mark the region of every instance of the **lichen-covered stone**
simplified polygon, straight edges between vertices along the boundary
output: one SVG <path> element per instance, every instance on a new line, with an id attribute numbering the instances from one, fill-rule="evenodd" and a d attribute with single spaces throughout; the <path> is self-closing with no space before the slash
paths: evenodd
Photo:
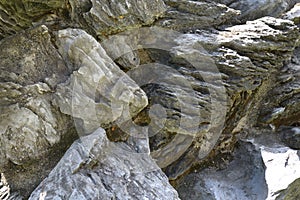
<path id="1" fill-rule="evenodd" d="M 34 22 L 38 22 L 40 20 L 46 21 L 47 15 L 50 16 L 48 20 L 52 20 L 57 19 L 56 15 L 59 10 L 61 11 L 67 8 L 67 0 L 52 0 L 48 1 L 38 0 L 33 1 L 29 0 L 4 0 L 0 2 L 0 28 L 1 26 L 0 33 L 0 39 L 19 32 L 27 28 L 32 27 Z M 48 13 L 52 13 L 52 15 Z"/>

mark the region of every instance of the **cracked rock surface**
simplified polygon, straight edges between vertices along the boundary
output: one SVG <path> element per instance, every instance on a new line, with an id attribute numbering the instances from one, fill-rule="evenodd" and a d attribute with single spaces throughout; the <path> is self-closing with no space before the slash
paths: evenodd
<path id="1" fill-rule="evenodd" d="M 217 0 L 121 0 L 117 1 L 95 0 L 42 1 L 38 0 L 0 0 L 0 169 L 1 177 L 0 198 L 6 199 L 95 199 L 223 199 L 225 193 L 226 199 L 267 199 L 266 170 L 261 158 L 261 149 L 273 148 L 275 153 L 285 148 L 300 151 L 300 80 L 299 3 L 294 0 Z M 296 181 L 285 190 L 278 192 L 278 199 L 291 198 Z"/>

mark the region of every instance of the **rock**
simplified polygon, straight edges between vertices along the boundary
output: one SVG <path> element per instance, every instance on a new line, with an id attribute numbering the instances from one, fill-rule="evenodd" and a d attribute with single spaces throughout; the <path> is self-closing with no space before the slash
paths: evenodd
<path id="1" fill-rule="evenodd" d="M 239 19 L 243 22 L 244 22 L 257 19 L 263 17 L 268 16 L 275 17 L 279 17 L 285 12 L 292 8 L 297 1 L 295 0 L 274 0 L 270 1 L 266 0 L 217 0 L 218 3 L 222 3 L 226 5 L 231 8 L 242 11 L 241 12 L 241 16 L 240 14 Z"/>
<path id="2" fill-rule="evenodd" d="M 13 191 L 19 190 L 26 196 L 41 180 L 55 164 L 59 160 L 62 153 L 77 135 L 74 131 L 74 126 L 71 119 L 67 116 L 61 113 L 58 108 L 52 105 L 53 94 L 56 86 L 59 82 L 64 82 L 71 71 L 64 64 L 64 62 L 58 52 L 52 44 L 50 34 L 46 26 L 39 26 L 39 27 L 27 30 L 25 32 L 12 36 L 8 39 L 3 39 L 0 44 L 1 48 L 0 58 L 0 108 L 1 112 L 0 129 L 0 169 L 5 175 Z M 44 159 L 44 157 L 49 157 L 49 159 Z"/>
<path id="3" fill-rule="evenodd" d="M 235 151 L 234 158 L 225 169 L 218 170 L 213 168 L 208 168 L 198 172 L 194 172 L 184 177 L 177 189 L 179 193 L 180 198 L 185 199 L 197 200 L 200 199 L 214 200 L 229 199 L 243 199 L 247 200 L 266 199 L 267 195 L 267 185 L 265 181 L 264 174 L 265 173 L 260 151 L 255 149 L 253 145 L 249 143 L 239 142 L 239 146 Z M 225 162 L 221 161 L 222 157 L 219 162 Z"/>
<path id="4" fill-rule="evenodd" d="M 298 127 L 299 122 L 300 110 L 299 104 L 300 92 L 300 76 L 299 48 L 296 48 L 292 56 L 292 62 L 284 67 L 280 70 L 280 75 L 275 77 L 276 87 L 273 87 L 268 93 L 264 103 L 259 114 L 259 120 L 261 124 L 270 125 L 276 129 L 281 126 L 285 126 Z M 276 98 L 273 97 L 276 96 Z"/>
<path id="5" fill-rule="evenodd" d="M 138 27 L 143 25 L 147 25 L 153 23 L 155 19 L 162 15 L 166 8 L 164 2 L 160 0 L 151 1 L 145 0 L 108 1 L 108 0 L 103 1 L 95 0 L 89 1 L 85 1 L 71 0 L 70 3 L 72 10 L 72 15 L 84 28 L 88 23 L 88 28 L 92 30 L 98 37 L 102 38 L 108 35 L 126 30 L 131 27 Z M 82 13 L 83 8 L 89 8 L 85 9 Z"/>
<path id="6" fill-rule="evenodd" d="M 229 8 L 223 4 L 219 4 L 212 2 L 199 1 L 171 0 L 165 0 L 166 4 L 170 6 L 169 8 L 162 18 L 156 22 L 156 25 L 166 28 L 170 28 L 175 30 L 184 32 L 195 31 L 199 29 L 203 29 L 207 28 L 218 27 L 228 24 L 238 22 L 235 20 L 239 12 L 233 9 Z"/>
<path id="7" fill-rule="evenodd" d="M 10 189 L 8 184 L 3 174 L 1 172 L 0 177 L 0 196 L 1 200 L 8 200 L 8 199 L 10 195 Z"/>
<path id="8" fill-rule="evenodd" d="M 293 8 L 283 15 L 284 20 L 285 19 L 288 19 L 292 21 L 296 24 L 298 25 L 300 22 L 300 3 L 297 3 Z"/>
<path id="9" fill-rule="evenodd" d="M 50 21 L 54 21 L 59 19 L 63 12 L 67 9 L 67 1 L 51 0 L 46 2 L 41 0 L 33 1 L 28 0 L 16 1 L 5 0 L 1 1 L 1 5 L 0 12 L 1 10 L 0 19 L 0 25 L 1 29 L 0 34 L 0 39 L 19 32 L 27 28 L 32 27 L 33 23 L 41 24 L 42 23 L 46 23 Z"/>
<path id="10" fill-rule="evenodd" d="M 136 0 L 108 1 L 92 0 L 46 1 L 13 1 L 0 3 L 0 154 L 0 170 L 6 177 L 11 193 L 10 199 L 28 198 L 31 192 L 54 167 L 65 151 L 78 135 L 88 138 L 95 137 L 92 133 L 100 127 L 105 129 L 110 141 L 101 132 L 105 151 L 97 155 L 106 159 L 98 166 L 99 159 L 89 158 L 77 141 L 68 152 L 78 158 L 74 173 L 64 170 L 66 157 L 36 191 L 41 191 L 44 186 L 51 193 L 33 194 L 34 198 L 55 194 L 54 188 L 61 187 L 56 191 L 70 191 L 70 184 L 77 186 L 81 179 L 93 188 L 95 179 L 105 197 L 143 198 L 149 194 L 149 199 L 156 199 L 154 191 L 158 186 L 162 196 L 170 194 L 178 198 L 171 187 L 166 192 L 160 189 L 168 182 L 150 158 L 149 153 L 175 186 L 179 180 L 194 169 L 202 169 L 209 174 L 209 183 L 219 180 L 220 174 L 217 170 L 229 171 L 226 166 L 232 157 L 236 163 L 248 163 L 240 157 L 244 151 L 233 154 L 239 140 L 251 141 L 254 145 L 272 148 L 299 148 L 298 129 L 300 123 L 299 88 L 299 36 L 297 6 L 295 0 L 240 0 L 197 1 L 187 0 Z M 208 181 L 201 173 L 188 176 L 193 182 L 196 177 L 200 177 L 199 184 L 206 187 L 195 189 L 203 192 L 197 196 L 207 199 L 218 198 L 218 188 L 213 192 L 207 187 Z M 149 188 L 131 185 L 124 187 L 127 177 L 144 183 Z M 228 191 L 237 191 L 227 185 L 233 181 L 229 175 L 221 185 Z M 128 175 L 130 170 L 137 170 L 134 165 L 142 166 L 143 173 L 139 175 Z M 263 196 L 264 192 L 249 188 L 243 195 L 258 193 Z M 65 172 L 69 176 L 64 179 L 58 179 L 60 172 Z M 251 167 L 241 164 L 250 174 L 254 171 Z M 240 167 L 232 175 L 244 174 Z M 242 148 L 251 149 L 248 144 L 240 142 Z M 75 190 L 73 196 L 80 199 L 79 190 Z M 125 178 L 120 179 L 120 169 L 124 170 Z M 155 166 L 155 170 L 144 170 L 146 166 Z M 216 169 L 207 169 L 207 165 L 212 163 Z M 244 181 L 246 185 L 253 186 L 252 181 Z M 264 171 L 263 166 L 259 167 L 259 175 Z M 121 189 L 124 193 L 115 190 L 111 185 Z M 99 143 L 85 142 L 91 145 Z"/>
<path id="11" fill-rule="evenodd" d="M 290 200 L 299 199 L 300 197 L 299 189 L 300 179 L 296 179 L 295 181 L 288 186 L 289 187 L 282 191 L 277 192 L 279 193 L 279 196 L 275 198 L 277 199 L 275 200 Z"/>
<path id="12" fill-rule="evenodd" d="M 177 72 L 170 69 L 166 72 L 158 73 L 163 77 L 172 77 L 174 73 L 183 80 L 188 80 L 196 96 L 190 95 L 190 98 L 194 98 L 191 102 L 200 105 L 199 110 L 201 121 L 194 120 L 192 124 L 199 123 L 199 129 L 185 149 L 177 148 L 185 145 L 174 145 L 174 135 L 181 134 L 179 130 L 174 129 L 175 124 L 180 124 L 180 119 L 173 116 L 180 116 L 178 110 L 183 107 L 188 106 L 183 103 L 176 104 L 177 100 L 183 92 L 175 89 L 174 86 L 163 86 L 155 85 L 143 87 L 149 98 L 149 107 L 156 104 L 162 105 L 167 111 L 167 119 L 164 129 L 150 139 L 150 143 L 153 150 L 152 154 L 161 167 L 165 167 L 165 171 L 172 180 L 187 171 L 193 164 L 206 158 L 218 141 L 224 139 L 225 146 L 220 141 L 220 146 L 215 148 L 214 151 L 225 151 L 222 146 L 231 149 L 235 141 L 231 134 L 233 132 L 239 132 L 243 126 L 250 127 L 256 123 L 257 116 L 260 111 L 258 108 L 267 95 L 265 91 L 272 87 L 277 72 L 292 55 L 295 43 L 298 39 L 297 27 L 290 21 L 267 17 L 244 24 L 231 27 L 219 32 L 202 31 L 197 34 L 176 35 L 175 43 L 170 42 L 170 50 L 165 51 L 150 49 L 149 54 L 152 60 L 163 63 L 177 70 Z M 272 53 L 266 53 L 267 49 L 272 49 Z M 186 115 L 194 116 L 189 110 Z M 134 77 L 145 77 L 140 74 Z M 217 80 L 222 80 L 219 86 Z M 243 125 L 245 120 L 249 124 Z M 167 144 L 174 148 L 169 149 Z M 215 98 L 214 93 L 219 94 Z M 168 123 L 169 119 L 173 123 Z"/>
<path id="13" fill-rule="evenodd" d="M 278 130 L 279 134 L 281 138 L 281 141 L 287 146 L 291 148 L 296 150 L 300 150 L 300 129 L 299 127 L 281 126 L 280 126 Z"/>
<path id="14" fill-rule="evenodd" d="M 133 117 L 143 109 L 147 105 L 148 101 L 145 94 L 134 81 L 129 78 L 108 56 L 105 51 L 95 39 L 84 31 L 79 29 L 66 29 L 58 32 L 58 46 L 61 54 L 68 64 L 69 68 L 73 68 L 75 70 L 66 83 L 61 84 L 57 87 L 56 98 L 56 103 L 60 108 L 61 112 L 69 115 L 73 117 L 77 120 L 76 124 L 79 134 L 86 134 L 95 131 L 99 126 L 106 127 L 111 123 L 122 117 L 129 118 Z"/>
<path id="15" fill-rule="evenodd" d="M 157 166 L 151 158 L 149 154 L 139 153 L 130 146 L 124 143 L 113 143 L 108 140 L 103 129 L 99 128 L 95 132 L 76 141 L 69 149 L 61 160 L 48 176 L 36 189 L 31 195 L 29 199 L 39 199 L 42 195 L 45 200 L 50 199 L 179 199 L 177 193 L 169 184 L 167 178 Z"/>

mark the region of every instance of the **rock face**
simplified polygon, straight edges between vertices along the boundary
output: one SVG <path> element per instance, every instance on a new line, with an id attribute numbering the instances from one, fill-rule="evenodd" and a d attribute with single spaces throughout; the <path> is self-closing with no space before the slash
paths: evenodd
<path id="1" fill-rule="evenodd" d="M 196 1 L 174 0 L 122 0 L 118 1 L 98 0 L 43 1 L 39 0 L 2 1 L 0 6 L 0 164 L 1 182 L 1 198 L 8 198 L 7 190 L 11 192 L 10 199 L 56 199 L 179 199 L 177 193 L 168 182 L 164 172 L 178 190 L 183 199 L 221 199 L 220 194 L 228 192 L 227 199 L 266 199 L 265 170 L 257 147 L 299 149 L 300 111 L 299 5 L 293 0 L 241 0 Z"/>
<path id="2" fill-rule="evenodd" d="M 215 169 L 205 169 L 199 172 L 195 172 L 188 175 L 183 179 L 178 189 L 181 199 L 189 199 L 193 200 L 204 199 L 210 200 L 233 199 L 245 199 L 249 200 L 266 199 L 267 195 L 267 187 L 264 176 L 264 166 L 261 155 L 259 150 L 256 150 L 252 144 L 248 143 L 240 143 L 239 146 L 234 154 L 234 160 L 229 163 L 226 169 L 217 170 Z"/>
<path id="3" fill-rule="evenodd" d="M 230 8 L 223 4 L 218 4 L 214 2 L 199 1 L 171 0 L 165 0 L 166 4 L 170 6 L 166 13 L 156 24 L 163 27 L 185 32 L 201 29 L 209 28 L 214 27 L 219 27 L 225 24 L 236 23 L 237 21 L 235 20 L 239 13 L 239 11 Z"/>
<path id="4" fill-rule="evenodd" d="M 116 199 L 170 199 L 172 200 L 179 199 L 176 191 L 169 185 L 167 177 L 163 173 L 157 166 L 149 154 L 139 153 L 130 146 L 124 143 L 113 143 L 108 140 L 103 129 L 99 129 L 87 136 L 82 137 L 72 145 L 58 164 L 49 175 L 36 189 L 31 195 L 29 199 L 38 199 L 42 197 L 45 199 Z"/>
<path id="5" fill-rule="evenodd" d="M 16 33 L 26 28 L 31 27 L 33 22 L 42 21 L 41 23 L 47 23 L 47 21 L 52 22 L 58 19 L 58 15 L 63 12 L 63 10 L 67 8 L 67 1 L 51 0 L 46 2 L 41 0 L 35 1 L 26 0 L 24 1 L 8 1 L 4 0 L 0 2 L 1 17 L 0 24 L 1 28 L 0 35 L 0 39 L 5 37 Z"/>
<path id="6" fill-rule="evenodd" d="M 239 19 L 243 22 L 250 20 L 258 19 L 258 18 L 266 16 L 279 17 L 285 12 L 291 9 L 297 1 L 295 0 L 270 0 L 272 1 L 266 0 L 240 0 L 242 1 L 236 0 L 217 0 L 217 2 L 223 3 L 229 7 L 241 11 L 241 16 L 240 14 Z"/>
<path id="7" fill-rule="evenodd" d="M 65 83 L 58 85 L 56 94 L 57 98 L 57 103 L 60 108 L 61 112 L 73 116 L 76 120 L 81 121 L 76 123 L 78 130 L 82 129 L 82 134 L 90 133 L 94 131 L 99 127 L 105 127 L 119 118 L 126 113 L 126 109 L 133 117 L 144 108 L 148 102 L 145 94 L 134 81 L 133 81 L 114 63 L 101 46 L 94 38 L 82 30 L 70 29 L 58 31 L 58 47 L 61 54 L 68 64 L 69 68 L 77 69 L 71 76 L 69 80 Z"/>
<path id="8" fill-rule="evenodd" d="M 0 65 L 1 70 L 0 75 L 1 79 L 0 88 L 1 120 L 0 125 L 1 129 L 0 142 L 0 166 L 1 170 L 11 177 L 10 181 L 11 187 L 15 190 L 26 189 L 29 184 L 31 188 L 36 186 L 42 178 L 38 171 L 46 171 L 52 168 L 59 159 L 52 155 L 56 152 L 65 151 L 67 145 L 73 141 L 76 135 L 71 119 L 67 116 L 60 112 L 58 108 L 52 105 L 51 101 L 55 86 L 60 82 L 64 82 L 71 71 L 65 65 L 61 57 L 50 41 L 50 35 L 46 26 L 40 26 L 36 28 L 27 30 L 8 39 L 1 40 L 1 58 Z M 21 170 L 25 164 L 32 167 Z M 31 164 L 39 160 L 41 161 L 40 165 Z M 15 170 L 19 170 L 23 171 L 14 176 Z M 43 160 L 44 155 L 51 158 L 48 160 Z M 26 174 L 29 179 L 22 177 Z M 19 178 L 23 179 L 20 183 Z M 6 167 L 12 165 L 15 167 Z M 49 168 L 42 166 L 47 165 Z"/>

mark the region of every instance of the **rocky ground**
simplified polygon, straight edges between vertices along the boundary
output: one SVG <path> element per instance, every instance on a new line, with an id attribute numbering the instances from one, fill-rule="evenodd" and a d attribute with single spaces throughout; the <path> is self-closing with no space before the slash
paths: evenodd
<path id="1" fill-rule="evenodd" d="M 101 0 L 20 0 L 0 0 L 0 189 L 0 200 L 38 199 L 42 200 L 51 199 L 195 199 L 216 200 L 299 199 L 298 187 L 300 178 L 300 44 L 300 4 L 297 0 L 217 0 L 121 0 L 117 1 Z"/>

